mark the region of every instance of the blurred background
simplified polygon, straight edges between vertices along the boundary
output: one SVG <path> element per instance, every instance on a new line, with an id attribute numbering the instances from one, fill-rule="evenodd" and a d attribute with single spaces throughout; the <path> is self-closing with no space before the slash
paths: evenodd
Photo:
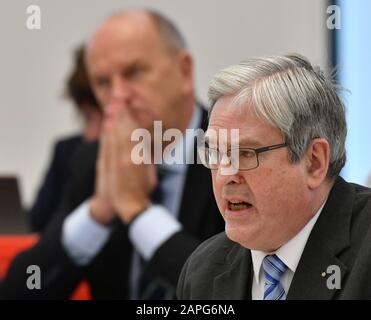
<path id="1" fill-rule="evenodd" d="M 371 1 L 365 0 L 358 0 L 354 1 L 344 0 L 338 0 L 333 2 L 341 9 L 341 28 L 337 30 L 331 35 L 333 40 L 333 60 L 338 69 L 338 80 L 349 92 L 343 94 L 343 98 L 346 104 L 347 108 L 348 138 L 346 147 L 347 151 L 347 164 L 343 170 L 342 174 L 347 180 L 371 186 L 371 128 L 370 124 L 371 116 L 371 83 L 370 79 L 371 71 L 371 25 L 370 21 L 371 7 Z"/>
<path id="2" fill-rule="evenodd" d="M 50 159 L 53 143 L 59 138 L 73 133 L 79 128 L 79 121 L 71 102 L 63 97 L 64 86 L 73 63 L 73 53 L 77 46 L 84 42 L 105 17 L 121 9 L 142 7 L 153 8 L 170 17 L 178 26 L 185 36 L 190 50 L 194 55 L 196 70 L 196 88 L 200 101 L 207 102 L 206 95 L 209 82 L 214 73 L 220 69 L 248 57 L 271 54 L 300 53 L 329 72 L 334 65 L 338 65 L 338 79 L 351 92 L 344 96 L 348 111 L 349 130 L 348 137 L 348 163 L 343 174 L 350 181 L 366 184 L 371 170 L 370 126 L 367 122 L 371 121 L 370 93 L 368 77 L 371 73 L 371 63 L 369 59 L 371 26 L 367 16 L 371 11 L 371 0 L 344 0 L 340 1 L 314 0 L 205 0 L 201 1 L 159 0 L 153 1 L 138 0 L 132 1 L 104 0 L 47 1 L 3 0 L 0 24 L 1 51 L 0 68 L 1 105 L 0 128 L 0 176 L 17 175 L 23 207 L 28 207 L 33 201 Z M 28 15 L 26 9 L 31 3 L 41 8 L 41 30 L 30 30 L 25 26 Z M 327 22 L 331 14 L 326 11 L 330 5 L 338 5 L 341 14 L 340 29 L 329 30 Z"/>

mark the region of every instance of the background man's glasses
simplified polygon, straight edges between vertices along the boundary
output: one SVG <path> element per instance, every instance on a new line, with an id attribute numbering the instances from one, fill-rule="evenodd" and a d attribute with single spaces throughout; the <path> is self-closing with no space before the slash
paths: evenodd
<path id="1" fill-rule="evenodd" d="M 203 164 L 208 168 L 212 170 L 217 170 L 220 165 L 231 165 L 234 169 L 243 171 L 255 169 L 259 166 L 259 159 L 258 155 L 261 153 L 285 147 L 287 147 L 286 142 L 281 144 L 271 145 L 258 148 L 236 148 L 228 149 L 226 153 L 214 148 L 211 148 L 207 146 L 203 146 L 198 148 L 200 157 Z"/>

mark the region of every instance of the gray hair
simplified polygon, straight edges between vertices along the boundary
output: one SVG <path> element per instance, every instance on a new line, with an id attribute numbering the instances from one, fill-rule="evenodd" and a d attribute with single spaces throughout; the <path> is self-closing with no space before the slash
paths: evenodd
<path id="1" fill-rule="evenodd" d="M 153 21 L 156 28 L 160 36 L 170 51 L 170 52 L 175 53 L 182 49 L 186 49 L 186 43 L 181 33 L 175 24 L 168 18 L 162 14 L 154 10 L 145 10 L 149 15 Z"/>
<path id="2" fill-rule="evenodd" d="M 334 178 L 338 176 L 346 161 L 345 141 L 347 132 L 345 116 L 345 107 L 337 91 L 338 87 L 331 79 L 327 78 L 318 67 L 313 67 L 307 59 L 297 54 L 250 59 L 225 69 L 216 74 L 211 83 L 208 94 L 211 105 L 211 111 L 216 101 L 222 96 L 235 95 L 235 101 L 249 105 L 258 116 L 271 125 L 278 128 L 282 133 L 288 146 L 290 161 L 295 164 L 302 159 L 309 144 L 314 138 L 323 138 L 328 141 L 330 148 L 330 162 L 327 177 Z"/>

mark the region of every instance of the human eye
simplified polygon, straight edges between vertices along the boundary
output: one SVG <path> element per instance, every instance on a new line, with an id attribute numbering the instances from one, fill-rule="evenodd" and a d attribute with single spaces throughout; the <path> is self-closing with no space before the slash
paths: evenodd
<path id="1" fill-rule="evenodd" d="M 135 64 L 127 68 L 124 72 L 124 77 L 127 79 L 133 79 L 138 77 L 144 72 L 144 68 L 142 66 L 138 65 Z"/>
<path id="2" fill-rule="evenodd" d="M 217 164 L 218 162 L 218 154 L 219 154 L 217 149 L 207 148 L 208 157 L 210 164 Z"/>
<path id="3" fill-rule="evenodd" d="M 93 82 L 95 86 L 101 88 L 110 86 L 109 85 L 109 79 L 106 77 L 95 77 L 93 80 Z"/>
<path id="4" fill-rule="evenodd" d="M 246 159 L 254 158 L 255 156 L 255 151 L 250 149 L 240 149 L 239 152 L 239 156 Z"/>

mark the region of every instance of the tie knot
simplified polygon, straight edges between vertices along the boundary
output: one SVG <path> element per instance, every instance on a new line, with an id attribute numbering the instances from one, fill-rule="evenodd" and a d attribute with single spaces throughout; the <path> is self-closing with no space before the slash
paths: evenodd
<path id="1" fill-rule="evenodd" d="M 275 255 L 267 255 L 263 260 L 263 265 L 264 275 L 267 282 L 267 283 L 274 284 L 280 283 L 279 282 L 282 276 L 286 271 L 288 267 L 285 264 L 278 256 L 274 254 Z"/>

